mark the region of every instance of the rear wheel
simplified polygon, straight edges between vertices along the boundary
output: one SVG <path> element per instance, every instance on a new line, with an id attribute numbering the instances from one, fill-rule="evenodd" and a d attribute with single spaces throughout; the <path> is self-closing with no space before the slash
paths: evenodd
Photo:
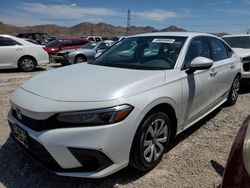
<path id="1" fill-rule="evenodd" d="M 238 98 L 238 95 L 240 87 L 240 77 L 241 76 L 237 75 L 234 80 L 231 87 L 226 103 L 228 106 L 233 105 L 235 104 Z"/>
<path id="2" fill-rule="evenodd" d="M 74 62 L 75 64 L 80 63 L 86 62 L 87 60 L 85 56 L 81 55 L 77 55 L 74 60 Z"/>
<path id="3" fill-rule="evenodd" d="M 147 171 L 153 169 L 160 161 L 170 141 L 171 125 L 170 121 L 168 117 L 165 113 L 161 112 L 155 112 L 146 117 L 142 123 L 137 132 L 134 139 L 131 151 L 130 160 L 130 165 L 141 171 Z"/>
<path id="4" fill-rule="evenodd" d="M 34 58 L 30 57 L 24 57 L 20 59 L 18 63 L 18 67 L 21 71 L 28 72 L 32 71 L 34 70 L 36 66 L 36 62 Z"/>

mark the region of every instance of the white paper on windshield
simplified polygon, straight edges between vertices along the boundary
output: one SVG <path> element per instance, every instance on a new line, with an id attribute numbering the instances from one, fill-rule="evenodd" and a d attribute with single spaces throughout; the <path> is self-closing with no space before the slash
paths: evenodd
<path id="1" fill-rule="evenodd" d="M 164 43 L 173 44 L 175 41 L 175 39 L 161 38 L 155 38 L 155 40 L 154 38 L 152 42 L 155 43 Z"/>

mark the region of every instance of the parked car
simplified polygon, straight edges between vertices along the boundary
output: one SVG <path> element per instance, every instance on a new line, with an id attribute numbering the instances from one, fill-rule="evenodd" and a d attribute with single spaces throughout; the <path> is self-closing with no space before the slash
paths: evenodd
<path id="1" fill-rule="evenodd" d="M 162 33 L 153 33 L 131 36 L 117 43 L 108 49 L 91 64 L 83 63 L 52 70 L 34 77 L 22 85 L 10 95 L 11 107 L 8 119 L 14 138 L 27 151 L 45 166 L 59 175 L 80 177 L 99 178 L 109 175 L 129 165 L 143 171 L 148 171 L 154 168 L 160 161 L 171 140 L 177 135 L 201 119 L 224 103 L 232 105 L 237 101 L 241 73 L 240 68 L 240 59 L 224 41 L 212 35 L 186 32 L 172 32 Z M 123 51 L 131 50 L 132 45 L 133 52 L 123 56 Z"/>
<path id="2" fill-rule="evenodd" d="M 28 38 L 34 40 L 39 44 L 41 45 L 45 45 L 49 42 L 56 39 L 54 38 L 56 37 L 49 37 L 47 33 L 21 33 L 17 35 L 17 37 L 22 38 Z"/>
<path id="3" fill-rule="evenodd" d="M 7 68 L 18 68 L 22 71 L 32 71 L 37 67 L 35 66 L 44 65 L 48 63 L 49 63 L 49 61 L 48 54 L 43 49 L 40 45 L 33 44 L 24 40 L 23 39 L 8 35 L 0 35 L 0 69 Z"/>
<path id="4" fill-rule="evenodd" d="M 103 41 L 103 40 L 101 36 L 88 36 L 87 39 L 92 41 L 95 42 L 99 42 Z"/>
<path id="5" fill-rule="evenodd" d="M 246 188 L 250 187 L 250 116 L 248 116 L 241 126 L 239 131 L 235 139 L 231 149 L 224 173 L 223 180 L 221 188 L 237 187 L 242 188 Z"/>
<path id="6" fill-rule="evenodd" d="M 89 62 L 93 61 L 94 58 L 98 56 L 105 50 L 110 47 L 111 47 L 114 42 L 115 41 L 106 40 L 108 41 L 103 41 L 98 43 L 92 42 L 82 46 L 82 47 L 77 50 L 72 51 L 68 53 L 65 53 L 64 51 L 64 59 L 62 62 L 63 65 L 76 64 L 76 63 Z"/>
<path id="7" fill-rule="evenodd" d="M 250 34 L 244 34 L 240 35 L 228 35 L 221 38 L 226 41 L 239 56 L 240 56 L 242 64 L 241 63 L 242 69 L 242 79 L 245 80 L 249 80 L 250 78 Z"/>
<path id="8" fill-rule="evenodd" d="M 50 58 L 50 62 L 53 63 L 61 63 L 61 61 L 63 60 L 63 56 L 65 54 L 60 52 L 67 50 L 66 51 L 77 49 L 81 47 L 81 46 L 90 42 L 91 41 L 87 39 L 77 38 L 66 38 L 64 39 L 58 39 L 51 42 L 47 44 L 44 48 L 48 53 Z"/>

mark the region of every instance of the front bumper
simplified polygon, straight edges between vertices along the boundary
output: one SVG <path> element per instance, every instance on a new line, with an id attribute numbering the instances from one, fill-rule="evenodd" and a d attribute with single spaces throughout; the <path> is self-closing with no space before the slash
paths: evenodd
<path id="1" fill-rule="evenodd" d="M 17 126 L 27 132 L 29 149 L 24 147 L 26 151 L 34 157 L 37 161 L 48 169 L 55 172 L 56 174 L 64 176 L 84 177 L 91 178 L 101 178 L 109 175 L 127 166 L 129 162 L 129 155 L 132 139 L 129 128 L 134 123 L 131 117 L 129 117 L 123 121 L 115 124 L 109 125 L 92 127 L 62 128 L 43 131 L 36 131 L 30 128 L 25 125 L 13 115 L 12 111 L 11 109 L 8 115 L 8 121 L 12 130 L 13 125 Z M 134 109 L 135 115 L 140 112 Z M 123 128 L 127 128 L 127 130 Z"/>

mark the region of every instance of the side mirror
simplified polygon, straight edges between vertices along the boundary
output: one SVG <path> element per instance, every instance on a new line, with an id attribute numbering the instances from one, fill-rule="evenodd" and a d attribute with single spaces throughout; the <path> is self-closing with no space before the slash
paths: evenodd
<path id="1" fill-rule="evenodd" d="M 202 70 L 209 69 L 211 66 L 212 68 L 213 62 L 214 64 L 213 60 L 210 59 L 205 57 L 196 57 L 196 58 L 192 60 L 189 67 L 188 72 L 193 72 L 197 70 Z"/>

